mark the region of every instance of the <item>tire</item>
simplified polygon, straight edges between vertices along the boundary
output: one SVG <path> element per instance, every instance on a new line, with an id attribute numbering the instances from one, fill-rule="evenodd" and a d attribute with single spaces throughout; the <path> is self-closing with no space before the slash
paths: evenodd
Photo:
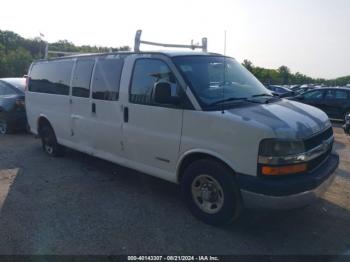
<path id="1" fill-rule="evenodd" d="M 350 114 L 350 110 L 347 110 L 344 116 L 344 121 L 343 119 L 344 123 L 346 123 L 346 119 L 349 114 Z"/>
<path id="2" fill-rule="evenodd" d="M 41 137 L 43 150 L 50 156 L 56 157 L 60 157 L 64 155 L 65 151 L 64 147 L 58 144 L 56 136 L 52 127 L 48 124 L 44 124 L 40 131 L 40 135 Z"/>
<path id="3" fill-rule="evenodd" d="M 10 133 L 10 129 L 6 121 L 4 120 L 0 120 L 0 135 L 10 134 L 8 133 Z"/>
<path id="4" fill-rule="evenodd" d="M 203 159 L 192 163 L 185 171 L 181 183 L 181 188 L 182 196 L 191 212 L 196 218 L 210 225 L 222 225 L 231 223 L 239 217 L 242 211 L 243 204 L 238 183 L 232 170 L 222 163 L 213 159 Z"/>

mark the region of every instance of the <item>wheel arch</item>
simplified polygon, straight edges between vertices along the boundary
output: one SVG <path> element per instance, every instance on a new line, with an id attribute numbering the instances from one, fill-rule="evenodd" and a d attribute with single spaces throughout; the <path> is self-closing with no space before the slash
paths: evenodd
<path id="1" fill-rule="evenodd" d="M 181 156 L 178 162 L 176 170 L 177 179 L 177 183 L 180 183 L 184 173 L 185 169 L 192 163 L 198 160 L 208 158 L 213 159 L 223 164 L 233 172 L 233 174 L 236 173 L 236 172 L 232 163 L 225 159 L 217 153 L 211 151 L 198 149 L 196 150 L 192 150 L 188 151 Z"/>
<path id="2" fill-rule="evenodd" d="M 52 127 L 52 125 L 48 119 L 47 116 L 43 115 L 40 115 L 38 119 L 37 120 L 37 133 L 40 138 L 41 134 L 41 130 L 44 125 L 47 124 Z"/>

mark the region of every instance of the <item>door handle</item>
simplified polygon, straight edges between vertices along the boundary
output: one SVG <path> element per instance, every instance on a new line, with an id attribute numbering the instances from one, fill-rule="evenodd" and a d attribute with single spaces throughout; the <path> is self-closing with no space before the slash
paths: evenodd
<path id="1" fill-rule="evenodd" d="M 96 104 L 94 103 L 92 103 L 92 113 L 96 113 Z"/>
<path id="2" fill-rule="evenodd" d="M 123 115 L 124 121 L 125 122 L 127 123 L 129 119 L 129 112 L 128 107 L 124 107 Z"/>

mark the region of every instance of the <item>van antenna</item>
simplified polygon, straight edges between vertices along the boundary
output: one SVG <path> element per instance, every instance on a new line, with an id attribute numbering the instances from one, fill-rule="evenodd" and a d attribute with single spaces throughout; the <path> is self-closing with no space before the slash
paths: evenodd
<path id="1" fill-rule="evenodd" d="M 225 91 L 224 91 L 226 83 L 226 29 L 224 32 L 224 64 L 223 81 L 222 89 L 223 101 L 225 98 Z M 223 104 L 222 110 L 222 114 L 224 114 L 224 106 Z"/>

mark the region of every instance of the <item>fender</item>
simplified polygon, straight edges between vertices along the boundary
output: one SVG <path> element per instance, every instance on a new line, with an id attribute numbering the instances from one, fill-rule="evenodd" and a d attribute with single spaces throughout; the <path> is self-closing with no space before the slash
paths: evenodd
<path id="1" fill-rule="evenodd" d="M 191 155 L 201 153 L 199 154 L 204 154 L 217 159 L 223 162 L 235 172 L 235 163 L 231 160 L 229 160 L 218 153 L 217 152 L 205 149 L 198 148 L 196 149 L 191 149 L 183 153 L 179 158 L 176 167 L 176 171 L 177 181 L 179 184 L 179 179 L 181 175 L 180 172 L 181 166 L 186 158 Z"/>
<path id="2" fill-rule="evenodd" d="M 52 125 L 47 116 L 48 115 L 46 115 L 42 113 L 41 112 L 36 122 L 36 126 L 31 128 L 32 130 L 31 129 L 32 133 L 34 131 L 36 135 L 39 135 L 39 123 L 40 119 L 44 119 L 50 123 Z"/>

